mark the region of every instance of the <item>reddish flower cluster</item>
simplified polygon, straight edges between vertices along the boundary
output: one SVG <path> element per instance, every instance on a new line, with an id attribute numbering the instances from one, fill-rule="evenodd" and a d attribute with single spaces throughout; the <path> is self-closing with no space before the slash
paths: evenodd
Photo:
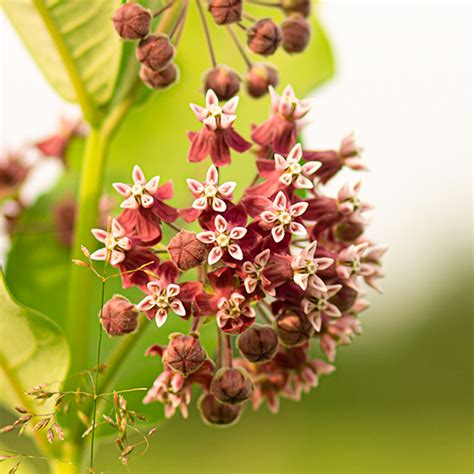
<path id="1" fill-rule="evenodd" d="M 189 178 L 188 183 L 193 199 L 191 208 L 177 210 L 164 203 L 174 194 L 171 182 L 160 186 L 159 176 L 147 181 L 139 167 L 134 168 L 132 185 L 118 183 L 113 186 L 124 198 L 121 216 L 113 220 L 109 231 L 94 229 L 93 233 L 105 246 L 90 255 L 92 259 L 105 260 L 120 270 L 124 288 L 135 285 L 145 293 L 137 308 L 161 328 L 172 314 L 191 321 L 190 335 L 172 335 L 168 348 L 153 346 L 147 353 L 162 356 L 164 368 L 146 397 L 145 402 L 159 401 L 165 405 L 168 417 L 178 408 L 186 417 L 194 383 L 200 385 L 204 393 L 199 404 L 203 418 L 211 424 L 230 424 L 238 419 L 244 402 L 250 399 L 256 408 L 265 400 L 273 412 L 277 410 L 279 397 L 295 399 L 317 385 L 319 376 L 332 373 L 337 346 L 349 344 L 353 335 L 360 333 L 358 315 L 367 307 L 362 282 L 380 291 L 378 280 L 382 277 L 381 258 L 386 248 L 373 245 L 363 234 L 368 222 L 364 212 L 372 208 L 358 197 L 360 183 L 344 185 L 335 198 L 327 196 L 321 187 L 344 167 L 364 169 L 352 136 L 345 138 L 339 151 L 306 151 L 297 141 L 302 118 L 310 109 L 310 102 L 297 99 L 289 85 L 280 97 L 271 87 L 272 108 L 270 118 L 252 131 L 258 173 L 253 184 L 244 191 L 241 200 L 234 200 L 235 182 L 219 183 L 219 167 L 230 164 L 232 150 L 242 152 L 252 146 L 234 130 L 238 98 L 233 99 L 221 107 L 213 90 L 206 92 L 206 108 L 191 104 L 191 108 L 203 126 L 201 131 L 189 133 L 190 147 L 187 160 L 195 162 L 210 156 L 212 163 L 204 181 Z M 216 361 L 212 361 L 199 343 L 199 327 L 215 322 L 218 329 Z M 158 257 L 156 245 L 162 240 L 162 224 L 170 224 L 178 233 L 170 242 L 162 262 Z M 173 223 L 179 216 L 186 222 L 197 222 L 202 230 L 196 234 L 180 229 Z M 329 362 L 310 357 L 310 345 L 316 340 Z M 115 334 L 121 333 L 111 319 L 111 305 L 106 316 Z M 184 272 L 194 267 L 198 268 L 197 279 Z M 242 358 L 234 359 L 234 347 L 239 349 Z M 122 311 L 116 318 L 125 319 Z"/>
<path id="2" fill-rule="evenodd" d="M 212 68 L 204 76 L 204 88 L 214 90 L 220 100 L 226 100 L 234 96 L 239 90 L 242 79 L 235 71 L 226 65 L 218 64 L 215 55 L 210 31 L 204 9 L 201 3 L 207 3 L 207 9 L 214 23 L 224 28 L 230 35 L 230 43 L 236 46 L 246 63 L 245 84 L 247 92 L 253 97 L 257 98 L 266 94 L 269 85 L 275 86 L 278 82 L 278 71 L 270 64 L 265 62 L 253 63 L 247 55 L 237 32 L 244 31 L 247 47 L 252 52 L 266 57 L 274 54 L 280 47 L 290 54 L 303 52 L 309 44 L 311 33 L 311 26 L 307 18 L 311 12 L 311 0 L 281 0 L 273 3 L 253 2 L 254 6 L 267 7 L 269 13 L 279 8 L 286 18 L 279 24 L 267 14 L 263 19 L 255 20 L 244 12 L 244 0 L 210 0 L 206 2 L 196 2 L 212 64 Z M 185 24 L 189 6 L 189 0 L 172 0 L 156 12 L 152 12 L 134 1 L 127 2 L 116 11 L 112 19 L 117 32 L 123 40 L 138 41 L 136 56 L 141 65 L 139 76 L 147 86 L 154 89 L 164 89 L 177 81 L 179 75 L 177 67 L 173 61 Z M 171 23 L 169 34 L 152 34 L 154 18 L 162 18 L 162 24 Z"/>

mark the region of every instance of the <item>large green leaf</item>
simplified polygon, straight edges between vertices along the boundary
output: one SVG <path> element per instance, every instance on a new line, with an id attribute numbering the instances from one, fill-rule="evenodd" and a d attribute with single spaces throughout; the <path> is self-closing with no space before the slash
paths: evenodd
<path id="1" fill-rule="evenodd" d="M 66 376 L 69 365 L 69 350 L 67 342 L 60 328 L 48 318 L 34 310 L 29 309 L 21 305 L 13 299 L 8 290 L 4 279 L 3 272 L 0 272 L 0 333 L 2 342 L 0 348 L 0 385 L 2 389 L 0 393 L 0 399 L 7 407 L 11 408 L 15 405 L 32 405 L 32 401 L 26 398 L 25 393 L 36 385 L 47 384 L 57 388 Z M 41 403 L 41 412 L 47 412 L 47 404 Z"/>
<path id="2" fill-rule="evenodd" d="M 121 4 L 121 0 L 5 0 L 2 5 L 8 17 L 21 37 L 36 63 L 53 88 L 66 100 L 87 103 L 92 107 L 104 104 L 111 98 L 120 62 L 121 46 L 110 19 L 114 12 Z"/>

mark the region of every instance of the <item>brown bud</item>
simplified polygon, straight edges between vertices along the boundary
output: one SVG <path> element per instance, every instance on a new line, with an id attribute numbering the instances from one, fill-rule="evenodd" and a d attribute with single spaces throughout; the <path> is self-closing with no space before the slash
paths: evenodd
<path id="1" fill-rule="evenodd" d="M 175 53 L 175 49 L 166 35 L 151 35 L 140 42 L 136 52 L 138 60 L 147 67 L 155 71 L 163 71 L 168 65 L 173 58 Z"/>
<path id="2" fill-rule="evenodd" d="M 211 383 L 210 390 L 211 394 L 219 401 L 225 403 L 236 404 L 244 402 L 252 395 L 253 389 L 252 383 L 244 370 L 240 368 L 234 368 L 224 367 L 219 370 L 214 377 Z"/>
<path id="3" fill-rule="evenodd" d="M 256 22 L 254 25 L 247 30 L 247 42 L 248 46 L 252 52 L 266 56 L 271 55 L 276 51 L 282 40 L 282 33 L 280 28 L 273 20 L 266 18 Z"/>
<path id="4" fill-rule="evenodd" d="M 213 17 L 216 24 L 220 25 L 224 25 L 234 23 L 240 21 L 242 16 L 242 0 L 208 0 L 208 9 Z"/>
<path id="5" fill-rule="evenodd" d="M 231 69 L 224 65 L 219 65 L 207 72 L 204 79 L 204 87 L 206 91 L 212 89 L 216 94 L 219 100 L 228 100 L 235 96 L 238 92 L 240 87 L 240 77 Z"/>
<path id="6" fill-rule="evenodd" d="M 335 235 L 338 240 L 345 242 L 352 242 L 359 238 L 363 234 L 365 227 L 362 223 L 345 222 L 343 221 L 336 226 L 335 231 Z"/>
<path id="7" fill-rule="evenodd" d="M 300 53 L 306 48 L 309 42 L 311 34 L 311 28 L 309 22 L 303 17 L 299 15 L 295 16 L 291 16 L 283 21 L 281 25 L 282 34 L 283 38 L 282 43 L 282 48 L 289 53 Z"/>
<path id="8" fill-rule="evenodd" d="M 122 39 L 129 40 L 134 40 L 141 39 L 149 34 L 152 17 L 151 12 L 140 5 L 132 2 L 125 4 L 116 11 L 112 19 L 116 30 Z"/>
<path id="9" fill-rule="evenodd" d="M 329 301 L 338 307 L 341 312 L 345 312 L 349 310 L 353 305 L 357 299 L 358 293 L 353 289 L 348 286 L 344 285 L 342 287 Z"/>
<path id="10" fill-rule="evenodd" d="M 287 15 L 297 13 L 302 15 L 307 18 L 311 12 L 311 0 L 281 0 L 281 5 L 284 11 Z"/>
<path id="11" fill-rule="evenodd" d="M 257 324 L 255 324 L 239 336 L 237 344 L 243 356 L 251 362 L 264 362 L 272 359 L 276 352 L 278 345 L 278 338 L 274 329 L 269 326 L 264 326 Z"/>
<path id="12" fill-rule="evenodd" d="M 283 313 L 276 318 L 276 328 L 280 341 L 287 346 L 292 346 L 299 345 L 307 341 L 314 333 L 314 328 L 306 316 L 302 313 Z"/>
<path id="13" fill-rule="evenodd" d="M 200 412 L 204 422 L 213 425 L 229 426 L 237 421 L 240 415 L 241 410 L 241 406 L 228 404 L 219 402 L 212 394 L 203 394 L 200 399 L 198 404 Z"/>
<path id="14" fill-rule="evenodd" d="M 137 322 L 138 311 L 134 305 L 126 298 L 120 295 L 114 295 L 103 307 L 100 316 L 101 323 L 105 331 L 111 336 L 118 336 L 132 332 L 137 328 L 138 320 Z"/>
<path id="15" fill-rule="evenodd" d="M 279 77 L 277 69 L 268 64 L 262 63 L 256 63 L 248 70 L 246 78 L 246 88 L 249 95 L 255 98 L 263 97 L 268 91 L 268 86 L 276 86 L 279 81 Z"/>
<path id="16" fill-rule="evenodd" d="M 200 343 L 197 335 L 186 335 L 175 333 L 170 336 L 170 340 L 167 348 L 163 356 L 163 362 L 169 366 L 173 370 L 180 373 L 185 377 L 192 373 L 196 372 L 203 364 L 207 359 L 207 355 Z"/>
<path id="17" fill-rule="evenodd" d="M 206 260 L 207 254 L 207 246 L 198 240 L 195 233 L 184 230 L 181 230 L 170 242 L 168 248 L 168 252 L 173 262 L 183 271 L 185 271 L 200 265 Z"/>
<path id="18" fill-rule="evenodd" d="M 153 89 L 161 90 L 171 85 L 178 80 L 178 75 L 179 75 L 177 67 L 174 63 L 170 63 L 164 70 L 160 71 L 154 71 L 143 65 L 140 70 L 140 77 L 147 86 Z"/>

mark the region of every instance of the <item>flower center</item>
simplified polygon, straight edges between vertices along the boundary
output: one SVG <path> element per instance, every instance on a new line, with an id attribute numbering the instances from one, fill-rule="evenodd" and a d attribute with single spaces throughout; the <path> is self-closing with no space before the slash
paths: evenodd
<path id="1" fill-rule="evenodd" d="M 115 238 L 111 235 L 109 235 L 106 240 L 105 243 L 105 248 L 108 250 L 106 251 L 120 250 L 124 250 L 118 245 L 119 240 Z"/>
<path id="2" fill-rule="evenodd" d="M 285 226 L 291 224 L 292 220 L 292 217 L 290 213 L 286 210 L 281 210 L 277 211 L 277 218 L 280 223 Z"/>
<path id="3" fill-rule="evenodd" d="M 228 246 L 230 242 L 230 236 L 224 233 L 219 233 L 216 238 L 216 243 L 221 247 L 226 247 Z"/>
<path id="4" fill-rule="evenodd" d="M 296 176 L 301 174 L 302 169 L 301 165 L 297 162 L 292 162 L 287 169 L 287 172 L 291 173 L 291 174 Z"/>
<path id="5" fill-rule="evenodd" d="M 209 184 L 204 187 L 204 191 L 203 191 L 206 198 L 212 198 L 216 197 L 217 193 L 217 188 L 213 185 L 212 185 Z"/>

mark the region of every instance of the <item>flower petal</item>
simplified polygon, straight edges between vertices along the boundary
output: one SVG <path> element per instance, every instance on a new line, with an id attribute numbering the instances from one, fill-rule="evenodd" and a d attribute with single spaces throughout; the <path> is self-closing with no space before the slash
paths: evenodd
<path id="1" fill-rule="evenodd" d="M 171 302 L 170 307 L 174 313 L 180 316 L 184 316 L 186 315 L 186 311 L 182 303 L 179 299 L 176 299 Z"/>
<path id="2" fill-rule="evenodd" d="M 236 96 L 231 99 L 222 107 L 222 111 L 227 114 L 234 114 L 237 108 L 239 102 L 239 98 L 240 97 Z"/>
<path id="3" fill-rule="evenodd" d="M 222 233 L 226 231 L 227 229 L 227 223 L 226 219 L 222 216 L 221 215 L 217 215 L 214 222 L 215 223 L 215 227 L 217 231 Z"/>
<path id="4" fill-rule="evenodd" d="M 219 261 L 222 257 L 223 255 L 223 251 L 221 247 L 216 246 L 209 252 L 208 259 L 208 263 L 209 265 L 213 265 Z"/>
<path id="5" fill-rule="evenodd" d="M 105 243 L 105 242 L 109 235 L 109 233 L 104 230 L 100 229 L 92 229 L 91 232 L 96 239 L 100 242 Z"/>
<path id="6" fill-rule="evenodd" d="M 285 234 L 285 230 L 283 225 L 279 225 L 277 226 L 272 228 L 271 233 L 274 240 L 277 243 L 281 242 L 284 238 Z"/>
<path id="7" fill-rule="evenodd" d="M 230 232 L 229 236 L 232 239 L 238 240 L 243 238 L 247 233 L 247 229 L 244 227 L 234 227 Z"/>
<path id="8" fill-rule="evenodd" d="M 234 259 L 238 260 L 242 260 L 243 258 L 243 254 L 241 248 L 238 244 L 230 244 L 228 248 L 228 252 Z"/>
<path id="9" fill-rule="evenodd" d="M 101 261 L 105 261 L 107 257 L 107 250 L 104 248 L 102 248 L 97 250 L 90 255 L 90 257 L 92 260 Z"/>
<path id="10" fill-rule="evenodd" d="M 206 231 L 197 234 L 196 237 L 200 242 L 207 244 L 211 244 L 215 242 L 216 237 L 214 232 L 210 231 Z"/>
<path id="11" fill-rule="evenodd" d="M 194 179 L 190 178 L 186 180 L 188 187 L 192 193 L 196 195 L 200 195 L 204 190 L 204 187 L 202 183 Z"/>
<path id="12" fill-rule="evenodd" d="M 292 222 L 290 225 L 290 232 L 295 235 L 301 236 L 305 236 L 307 233 L 307 231 L 305 227 L 301 224 L 296 222 Z"/>
<path id="13" fill-rule="evenodd" d="M 146 183 L 146 179 L 141 168 L 137 165 L 135 165 L 133 169 L 132 176 L 134 183 L 137 184 L 145 185 Z"/>
<path id="14" fill-rule="evenodd" d="M 292 216 L 299 216 L 303 214 L 307 209 L 308 207 L 308 203 L 306 202 L 299 202 L 290 206 L 290 212 Z"/>
<path id="15" fill-rule="evenodd" d="M 120 183 L 113 183 L 113 188 L 123 196 L 126 197 L 130 196 L 131 192 L 131 187 L 127 184 L 122 183 L 118 182 Z"/>
<path id="16" fill-rule="evenodd" d="M 160 176 L 154 176 L 144 187 L 146 191 L 147 191 L 152 195 L 156 193 L 159 187 L 160 181 Z"/>
<path id="17" fill-rule="evenodd" d="M 208 170 L 206 176 L 206 184 L 215 185 L 217 185 L 219 176 L 218 170 L 216 166 L 212 165 L 211 165 Z"/>

